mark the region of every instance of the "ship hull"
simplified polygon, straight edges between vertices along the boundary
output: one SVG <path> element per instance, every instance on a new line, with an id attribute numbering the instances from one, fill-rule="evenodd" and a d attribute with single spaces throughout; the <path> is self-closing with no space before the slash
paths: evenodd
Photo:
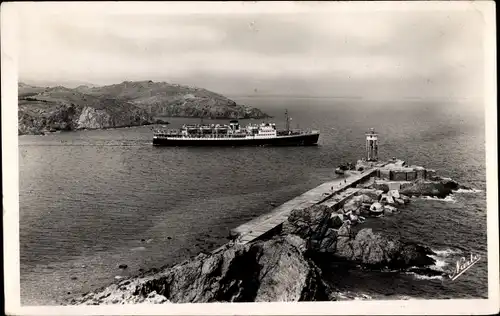
<path id="1" fill-rule="evenodd" d="M 214 139 L 210 138 L 202 139 L 198 139 L 194 138 L 190 139 L 184 138 L 153 138 L 153 145 L 158 146 L 193 146 L 197 147 L 204 146 L 218 146 L 229 147 L 252 146 L 313 146 L 318 144 L 319 134 L 305 134 L 300 135 L 294 135 L 280 136 L 273 138 L 227 139 Z"/>

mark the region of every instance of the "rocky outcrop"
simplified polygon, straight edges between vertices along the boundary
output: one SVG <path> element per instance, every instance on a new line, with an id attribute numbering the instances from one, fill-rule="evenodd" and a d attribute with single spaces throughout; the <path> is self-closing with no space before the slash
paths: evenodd
<path id="1" fill-rule="evenodd" d="M 343 233 L 339 233 L 336 255 L 342 258 L 353 262 L 357 262 L 367 267 L 374 268 L 405 269 L 414 266 L 426 266 L 434 264 L 435 260 L 428 256 L 434 254 L 430 249 L 413 243 L 405 243 L 394 237 L 389 237 L 379 233 L 374 233 L 371 229 L 367 228 L 360 230 L 353 238 L 347 225 L 341 229 Z"/>
<path id="2" fill-rule="evenodd" d="M 328 230 L 329 228 L 333 228 L 333 222 L 331 218 L 332 211 L 326 206 L 321 205 L 305 208 L 307 209 L 296 209 L 292 211 L 287 220 L 283 225 L 282 232 L 285 235 L 297 235 L 305 241 L 307 249 L 315 251 L 325 251 L 330 252 L 334 245 L 336 237 L 333 230 Z"/>
<path id="3" fill-rule="evenodd" d="M 18 120 L 18 132 L 20 135 L 25 134 L 42 134 L 47 132 L 62 131 L 68 131 L 82 129 L 94 129 L 144 125 L 153 123 L 153 117 L 144 110 L 128 102 L 121 102 L 114 99 L 104 98 L 100 98 L 83 94 L 63 87 L 58 87 L 54 88 L 48 88 L 36 94 L 26 97 L 19 97 Z"/>
<path id="4" fill-rule="evenodd" d="M 365 195 L 374 201 L 378 201 L 384 192 L 381 190 L 374 189 L 370 189 L 364 188 L 366 189 L 361 189 L 358 193 L 358 195 Z M 368 203 L 370 203 L 369 201 Z"/>
<path id="5" fill-rule="evenodd" d="M 75 304 L 117 304 L 133 302 L 144 302 L 152 296 L 161 302 L 188 303 L 217 302 L 260 302 L 279 301 L 284 302 L 305 300 L 310 301 L 328 299 L 328 291 L 321 278 L 321 272 L 314 262 L 303 255 L 306 249 L 305 242 L 296 236 L 275 237 L 271 240 L 244 245 L 237 245 L 229 246 L 211 255 L 201 254 L 193 259 L 153 274 L 122 281 L 98 291 L 90 293 L 70 303 Z"/>
<path id="6" fill-rule="evenodd" d="M 412 267 L 426 267 L 435 263 L 428 255 L 434 254 L 430 249 L 416 244 L 403 242 L 396 238 L 384 236 L 369 229 L 362 229 L 356 235 L 353 231 L 348 220 L 337 230 L 331 226 L 331 213 L 327 207 L 315 206 L 306 209 L 294 211 L 284 224 L 280 235 L 265 241 L 259 241 L 244 245 L 230 244 L 211 254 L 201 254 L 192 259 L 158 272 L 154 271 L 141 276 L 125 279 L 101 289 L 72 300 L 70 304 L 198 303 L 213 302 L 282 302 L 332 300 L 336 298 L 335 289 L 323 279 L 323 273 L 318 265 L 325 256 L 346 260 L 371 268 L 406 269 Z"/>
<path id="7" fill-rule="evenodd" d="M 387 193 L 389 190 L 389 186 L 387 185 L 389 184 L 376 182 L 372 184 L 371 187 L 372 188 L 376 190 L 381 191 L 384 193 Z"/>
<path id="8" fill-rule="evenodd" d="M 283 225 L 282 234 L 287 235 L 291 234 L 296 235 L 305 241 L 305 245 L 308 252 L 329 253 L 343 259 L 358 263 L 368 267 L 376 268 L 404 269 L 414 266 L 425 266 L 434 264 L 434 260 L 430 257 L 433 253 L 430 249 L 413 243 L 402 242 L 399 238 L 386 236 L 380 233 L 375 233 L 370 229 L 361 229 L 356 235 L 351 228 L 351 221 L 344 221 L 343 225 L 337 230 L 331 220 L 331 214 L 326 207 L 319 205 L 300 210 L 294 210 L 287 220 Z"/>
<path id="9" fill-rule="evenodd" d="M 51 107 L 37 108 L 26 107 L 20 102 L 18 113 L 18 135 L 29 134 L 42 134 L 45 132 L 61 130 L 62 131 L 67 131 L 75 129 L 75 125 L 74 118 L 78 115 L 79 109 L 73 104 L 64 104 L 49 106 Z"/>
<path id="10" fill-rule="evenodd" d="M 401 189 L 399 193 L 409 196 L 434 196 L 439 198 L 443 198 L 447 196 L 456 190 L 461 189 L 468 189 L 468 187 L 459 184 L 455 181 L 451 179 L 447 178 L 437 178 L 437 181 L 422 180 L 418 180 L 412 183 L 412 185 Z"/>
<path id="11" fill-rule="evenodd" d="M 398 211 L 396 207 L 388 205 L 385 205 L 384 207 L 383 214 L 386 215 L 391 215 L 397 212 Z"/>
<path id="12" fill-rule="evenodd" d="M 105 110 L 101 110 L 90 107 L 85 107 L 82 112 L 78 118 L 77 122 L 77 128 L 93 129 L 97 129 L 111 126 L 111 117 Z"/>

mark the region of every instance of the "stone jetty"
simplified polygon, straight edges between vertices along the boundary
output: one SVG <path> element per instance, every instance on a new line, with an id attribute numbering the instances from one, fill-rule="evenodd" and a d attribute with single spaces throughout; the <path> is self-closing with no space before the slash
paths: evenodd
<path id="1" fill-rule="evenodd" d="M 397 205 L 402 205 L 408 203 L 409 197 L 401 192 L 407 192 L 411 195 L 428 195 L 434 191 L 434 196 L 448 195 L 452 190 L 458 189 L 458 184 L 450 179 L 438 178 L 433 170 L 417 166 L 408 167 L 404 161 L 393 158 L 392 160 L 381 162 L 377 161 L 359 160 L 356 164 L 355 170 L 346 171 L 345 176 L 322 184 L 287 202 L 269 212 L 231 230 L 231 236 L 238 244 L 245 244 L 267 236 L 280 229 L 281 225 L 285 222 L 294 209 L 304 209 L 316 205 L 323 205 L 335 212 L 347 204 L 347 211 L 352 210 L 352 205 L 356 203 L 354 196 L 363 195 L 378 195 L 376 199 L 369 198 L 357 203 L 366 205 L 372 213 L 389 214 L 397 212 Z M 425 189 L 426 192 L 419 192 L 419 187 Z M 361 190 L 368 187 L 375 190 Z M 448 187 L 443 182 L 449 182 Z"/>
<path id="2" fill-rule="evenodd" d="M 240 244 L 245 244 L 265 235 L 271 232 L 280 226 L 288 217 L 293 209 L 302 209 L 323 203 L 332 208 L 336 207 L 358 191 L 352 187 L 370 178 L 377 170 L 376 168 L 371 168 L 361 172 L 355 171 L 350 172 L 346 177 L 327 182 L 291 200 L 276 208 L 269 213 L 261 216 L 232 230 L 230 235 L 237 237 L 236 242 Z"/>

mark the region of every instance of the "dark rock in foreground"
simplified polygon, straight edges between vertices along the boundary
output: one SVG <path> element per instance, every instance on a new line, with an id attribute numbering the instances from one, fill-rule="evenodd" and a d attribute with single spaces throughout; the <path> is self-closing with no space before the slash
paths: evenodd
<path id="1" fill-rule="evenodd" d="M 152 296 L 161 303 L 169 302 L 182 303 L 223 302 L 251 302 L 328 300 L 326 286 L 322 283 L 321 272 L 311 260 L 306 258 L 303 254 L 305 247 L 303 240 L 295 236 L 273 238 L 267 241 L 229 247 L 211 255 L 201 254 L 193 259 L 151 275 L 134 278 L 122 281 L 73 301 L 72 304 L 104 304 L 149 302 Z"/>

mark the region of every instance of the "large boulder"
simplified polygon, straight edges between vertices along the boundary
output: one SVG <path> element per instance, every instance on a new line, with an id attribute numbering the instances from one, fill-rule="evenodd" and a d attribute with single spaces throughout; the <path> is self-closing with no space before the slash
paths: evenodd
<path id="1" fill-rule="evenodd" d="M 396 198 L 393 200 L 397 203 L 395 204 L 404 205 L 405 203 L 405 201 L 403 199 L 399 198 Z"/>
<path id="2" fill-rule="evenodd" d="M 338 228 L 342 226 L 344 221 L 344 214 L 332 214 L 331 217 L 331 224 L 333 228 Z"/>
<path id="3" fill-rule="evenodd" d="M 319 300 L 327 299 L 327 291 L 321 279 L 321 272 L 313 262 L 304 256 L 304 246 L 305 242 L 295 235 L 286 237 L 276 237 L 270 240 L 243 245 L 233 245 L 210 255 L 202 254 L 193 259 L 156 273 L 125 280 L 84 296 L 70 303 L 75 304 L 118 304 L 144 302 L 202 303 L 211 302 L 253 302 Z"/>
<path id="4" fill-rule="evenodd" d="M 387 194 L 383 194 L 380 200 L 380 203 L 394 204 L 395 202 L 393 197 Z"/>
<path id="5" fill-rule="evenodd" d="M 323 238 L 320 243 L 319 248 L 319 252 L 330 253 L 334 253 L 336 250 L 336 246 L 338 234 L 338 229 L 330 228 L 326 231 L 326 232 Z"/>
<path id="6" fill-rule="evenodd" d="M 359 219 L 357 215 L 350 213 L 349 215 L 348 213 L 348 218 L 351 223 L 353 224 L 357 224 Z"/>
<path id="7" fill-rule="evenodd" d="M 354 238 L 344 240 L 338 239 L 336 256 L 352 261 L 357 262 L 368 267 L 379 268 L 385 267 L 395 269 L 404 269 L 413 266 L 425 266 L 435 264 L 435 260 L 428 256 L 434 253 L 430 249 L 411 243 L 405 243 L 397 238 L 390 238 L 379 233 L 375 233 L 370 229 L 366 228 L 359 231 Z"/>
<path id="8" fill-rule="evenodd" d="M 328 229 L 332 227 L 332 223 L 330 218 L 331 214 L 331 210 L 327 206 L 321 205 L 316 205 L 300 210 L 301 209 L 292 210 L 286 222 L 283 223 L 282 234 L 291 234 L 296 235 L 305 240 L 309 248 L 315 250 L 319 250 L 319 247 Z"/>
<path id="9" fill-rule="evenodd" d="M 350 212 L 358 215 L 360 214 L 364 204 L 368 203 L 372 203 L 376 201 L 377 201 L 368 195 L 364 194 L 360 194 L 362 195 L 357 195 L 352 197 L 347 201 L 344 203 L 343 208 L 345 213 L 349 213 Z"/>
<path id="10" fill-rule="evenodd" d="M 398 198 L 400 198 L 400 194 L 398 190 L 390 190 L 387 194 L 395 199 Z"/>
<path id="11" fill-rule="evenodd" d="M 363 207 L 362 206 L 362 202 L 359 200 L 355 199 L 351 199 L 347 201 L 343 206 L 344 213 L 353 212 L 357 212 L 359 208 Z"/>
<path id="12" fill-rule="evenodd" d="M 379 199 L 374 198 L 369 195 L 365 194 L 362 194 L 357 196 L 354 198 L 362 203 L 372 203 L 378 200 Z M 379 191 L 375 191 L 375 195 L 377 195 L 377 192 L 381 192 Z"/>
<path id="13" fill-rule="evenodd" d="M 341 257 L 348 258 L 350 258 L 348 257 L 353 255 L 348 252 L 351 250 L 350 246 L 349 246 L 353 238 L 353 235 L 350 224 L 347 220 L 337 232 L 337 237 L 336 250 L 335 254 Z"/>
<path id="14" fill-rule="evenodd" d="M 371 186 L 373 189 L 382 191 L 383 193 L 387 193 L 389 190 L 389 185 L 386 183 L 374 182 Z"/>
<path id="15" fill-rule="evenodd" d="M 446 188 L 449 189 L 453 191 L 455 191 L 462 188 L 462 189 L 466 188 L 468 188 L 460 184 L 454 180 L 450 178 L 440 178 L 439 182 Z"/>
<path id="16" fill-rule="evenodd" d="M 385 205 L 384 208 L 384 215 L 390 215 L 397 212 L 399 210 L 396 207 L 388 205 Z"/>
<path id="17" fill-rule="evenodd" d="M 416 180 L 411 186 L 400 189 L 400 193 L 405 195 L 412 196 L 435 196 L 441 198 L 443 198 L 452 193 L 454 187 L 456 186 L 451 182 L 443 181 L 445 182 L 437 181 Z"/>
<path id="18" fill-rule="evenodd" d="M 430 266 L 435 264 L 435 260 L 430 256 L 436 254 L 428 247 L 423 246 L 415 243 L 404 243 L 398 254 L 397 258 L 393 258 L 393 266 L 397 268 L 416 267 Z"/>
<path id="19" fill-rule="evenodd" d="M 408 204 L 410 202 L 410 198 L 408 196 L 404 195 L 403 196 L 401 193 L 400 198 L 403 200 L 404 204 Z"/>
<path id="20" fill-rule="evenodd" d="M 378 201 L 383 193 L 383 191 L 382 190 L 370 189 L 361 189 L 358 193 L 358 195 L 364 195 L 368 197 L 374 201 L 367 201 L 368 203 L 372 203 L 375 201 Z"/>

